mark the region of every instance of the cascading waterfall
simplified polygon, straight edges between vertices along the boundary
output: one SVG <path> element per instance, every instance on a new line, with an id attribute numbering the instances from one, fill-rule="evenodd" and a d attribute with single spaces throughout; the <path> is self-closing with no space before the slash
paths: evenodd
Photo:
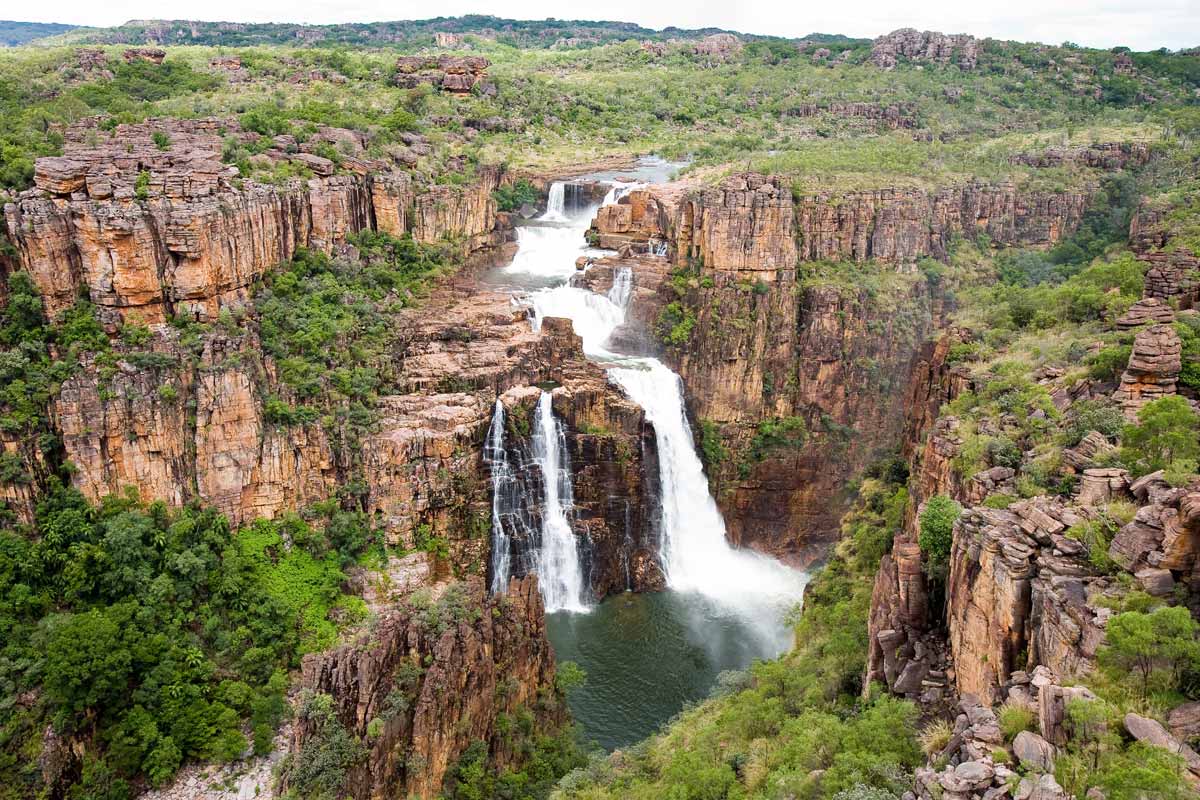
<path id="1" fill-rule="evenodd" d="M 577 538 L 571 524 L 574 508 L 572 480 L 563 427 L 553 415 L 551 393 L 543 391 L 538 401 L 533 439 L 533 457 L 542 477 L 543 498 L 540 543 L 535 560 L 535 568 L 547 612 L 560 610 L 587 611 L 584 595 L 584 583 Z"/>
<path id="2" fill-rule="evenodd" d="M 607 297 L 613 305 L 620 309 L 623 315 L 627 310 L 632 291 L 632 267 L 622 267 L 615 272 L 612 285 L 607 293 Z"/>
<path id="3" fill-rule="evenodd" d="M 528 572 L 531 559 L 526 551 L 538 538 L 529 505 L 529 493 L 523 478 L 528 468 L 521 462 L 520 453 L 511 453 L 504 445 L 504 404 L 497 396 L 496 407 L 492 411 L 492 425 L 487 432 L 487 440 L 484 446 L 484 461 L 492 473 L 492 593 L 502 593 L 509 588 L 509 578 Z"/>
<path id="4" fill-rule="evenodd" d="M 511 572 L 512 549 L 513 545 L 511 530 L 518 504 L 516 494 L 520 489 L 504 446 L 505 411 L 502 401 L 497 397 L 484 451 L 484 461 L 489 465 L 493 492 L 492 513 L 492 576 L 491 589 L 494 594 L 504 592 L 507 588 Z"/>
<path id="5" fill-rule="evenodd" d="M 501 399 L 497 399 L 484 450 L 484 460 L 490 467 L 493 493 L 492 522 L 491 592 L 506 592 L 510 576 L 537 573 L 546 611 L 587 611 L 585 583 L 577 539 L 573 531 L 574 501 L 572 479 L 563 426 L 553 415 L 551 394 L 543 391 L 537 404 L 528 460 L 522 459 L 519 451 L 511 453 L 504 443 L 505 411 Z"/>
<path id="6" fill-rule="evenodd" d="M 610 369 L 610 378 L 644 409 L 648 421 L 654 426 L 659 453 L 662 518 L 661 562 L 670 588 L 698 592 L 733 607 L 750 608 L 765 605 L 783 605 L 794 601 L 803 586 L 803 575 L 766 556 L 751 551 L 733 548 L 726 539 L 724 522 L 709 489 L 684 411 L 682 383 L 675 373 L 656 359 L 638 359 L 634 365 Z"/>
<path id="7" fill-rule="evenodd" d="M 551 184 L 548 195 L 546 212 L 538 218 L 542 221 L 553 222 L 566 222 L 568 218 L 566 214 L 566 184 L 560 181 L 556 181 Z"/>

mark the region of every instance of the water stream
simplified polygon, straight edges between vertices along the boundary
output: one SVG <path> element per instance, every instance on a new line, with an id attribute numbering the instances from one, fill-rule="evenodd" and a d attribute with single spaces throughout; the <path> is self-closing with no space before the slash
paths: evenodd
<path id="1" fill-rule="evenodd" d="M 653 595 L 626 594 L 589 605 L 576 537 L 570 529 L 570 466 L 549 450 L 538 454 L 538 436 L 544 447 L 566 449 L 560 424 L 553 418 L 547 392 L 539 400 L 534 444 L 535 458 L 545 474 L 540 546 L 532 567 L 538 574 L 548 611 L 548 632 L 561 660 L 574 660 L 588 672 L 588 683 L 570 697 L 571 708 L 587 735 L 612 749 L 647 736 L 688 702 L 704 698 L 722 670 L 743 668 L 756 658 L 774 657 L 791 645 L 791 633 L 782 616 L 800 599 L 807 576 L 766 556 L 731 546 L 694 445 L 679 377 L 658 359 L 627 356 L 606 348 L 608 339 L 623 321 L 638 278 L 628 267 L 617 271 L 607 295 L 568 285 L 579 256 L 602 254 L 587 247 L 583 235 L 597 207 L 568 204 L 565 184 L 551 186 L 547 212 L 532 224 L 518 228 L 518 251 L 512 263 L 491 277 L 494 282 L 510 287 L 530 305 L 535 329 L 548 316 L 569 318 L 582 341 L 586 355 L 607 367 L 610 379 L 643 408 L 654 429 L 659 452 L 662 541 L 660 559 L 668 589 Z M 665 180 L 665 161 L 647 163 L 627 177 L 643 184 Z M 498 465 L 503 489 L 508 458 L 491 454 L 494 487 Z M 615 183 L 602 203 L 616 202 L 634 184 Z M 495 543 L 508 549 L 512 524 L 495 532 Z M 493 557 L 493 571 L 512 571 L 510 556 Z M 489 453 L 504 442 L 492 440 L 497 429 L 503 430 L 503 411 L 489 438 Z"/>

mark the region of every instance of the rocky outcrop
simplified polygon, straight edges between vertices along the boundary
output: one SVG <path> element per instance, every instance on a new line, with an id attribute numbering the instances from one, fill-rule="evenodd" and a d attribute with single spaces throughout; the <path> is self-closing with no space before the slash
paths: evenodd
<path id="1" fill-rule="evenodd" d="M 1134 574 L 1151 594 L 1170 595 L 1177 581 L 1194 588 L 1200 587 L 1200 492 L 1195 491 L 1196 487 L 1175 488 L 1166 483 L 1160 471 L 1136 480 L 1129 489 L 1142 504 L 1134 519 L 1119 530 L 1113 539 L 1108 552 L 1110 558 L 1124 569 Z"/>
<path id="2" fill-rule="evenodd" d="M 726 60 L 741 52 L 743 45 L 741 39 L 736 35 L 729 33 L 717 33 L 705 37 L 692 45 L 692 53 L 715 58 L 722 61 Z"/>
<path id="3" fill-rule="evenodd" d="M 1139 331 L 1135 337 L 1132 352 L 1126 369 L 1122 375 L 1120 384 L 1112 398 L 1119 403 L 1128 419 L 1135 421 L 1141 408 L 1153 401 L 1175 393 L 1177 379 L 1182 367 L 1181 357 L 1182 345 L 1179 335 L 1172 326 L 1165 324 L 1156 324 Z"/>
<path id="4" fill-rule="evenodd" d="M 1060 675 L 1082 674 L 1092 668 L 1109 610 L 1094 601 L 1109 585 L 1107 579 L 1097 577 L 1087 560 L 1084 545 L 1063 535 L 1068 528 L 1084 520 L 1079 511 L 1054 501 L 1035 499 L 1012 504 L 1008 509 L 968 508 L 955 524 L 947 588 L 947 626 L 958 690 L 991 704 L 1003 699 L 1003 688 L 1013 672 L 1041 663 Z"/>
<path id="5" fill-rule="evenodd" d="M 122 54 L 124 60 L 128 63 L 143 61 L 155 64 L 161 64 L 166 56 L 166 51 L 160 48 L 150 47 L 138 47 L 125 49 Z"/>
<path id="6" fill-rule="evenodd" d="M 545 636 L 544 615 L 535 577 L 513 581 L 505 595 L 485 597 L 482 581 L 475 579 L 415 600 L 379 621 L 372 633 L 329 652 L 304 657 L 303 684 L 310 692 L 331 697 L 334 720 L 331 724 L 302 711 L 294 727 L 290 759 L 307 759 L 319 753 L 326 725 L 337 724 L 367 744 L 367 754 L 347 771 L 341 792 L 357 800 L 380 797 L 437 798 L 448 771 L 473 742 L 485 742 L 490 763 L 500 769 L 521 764 L 500 719 L 513 720 L 519 712 L 532 714 L 537 732 L 555 731 L 565 720 L 565 710 L 554 684 L 554 654 Z M 282 780 L 285 791 L 294 774 L 285 763 Z"/>
<path id="7" fill-rule="evenodd" d="M 787 116 L 806 118 L 829 116 L 845 119 L 864 120 L 881 123 L 881 127 L 891 130 L 915 128 L 919 126 L 916 109 L 907 104 L 889 104 L 862 102 L 835 102 L 826 104 L 807 103 L 791 106 L 785 112 Z"/>
<path id="8" fill-rule="evenodd" d="M 1110 142 L 1076 147 L 1049 147 L 1043 150 L 1016 154 L 1009 159 L 1013 163 L 1042 168 L 1070 165 L 1081 166 L 1108 171 L 1114 171 L 1144 165 L 1150 159 L 1150 146 L 1143 142 Z"/>
<path id="9" fill-rule="evenodd" d="M 1128 330 L 1140 327 L 1147 324 L 1169 324 L 1175 322 L 1175 313 L 1169 303 L 1157 297 L 1147 297 L 1133 304 L 1126 313 L 1116 320 L 1116 328 L 1124 330 Z"/>
<path id="10" fill-rule="evenodd" d="M 397 60 L 393 83 L 404 88 L 411 88 L 424 84 L 451 94 L 464 95 L 477 88 L 483 89 L 490 86 L 494 95 L 494 86 L 486 83 L 487 71 L 490 66 L 488 59 L 478 56 L 458 56 L 443 54 L 435 56 L 402 56 Z"/>
<path id="11" fill-rule="evenodd" d="M 333 175 L 333 164 L 312 153 L 272 150 L 325 176 L 278 185 L 236 184 L 237 168 L 221 163 L 222 131 L 237 136 L 236 121 L 220 119 L 154 121 L 118 127 L 102 145 L 88 145 L 87 133 L 95 134 L 95 120 L 69 130 L 65 156 L 37 160 L 34 188 L 4 207 L 8 233 L 43 295 L 48 314 L 54 318 L 83 292 L 108 315 L 135 316 L 143 323 L 158 323 L 179 312 L 201 321 L 214 320 L 221 309 L 245 306 L 249 285 L 267 269 L 291 257 L 300 246 L 332 251 L 351 234 L 369 227 L 431 243 L 448 236 L 463 242 L 464 255 L 500 246 L 506 237 L 491 194 L 503 177 L 499 169 L 482 169 L 477 183 L 467 187 L 438 186 L 420 193 L 409 175 L 386 164 L 349 156 L 342 163 L 351 173 Z M 364 145 L 357 132 L 321 128 L 306 146 L 332 141 L 362 153 Z"/>
<path id="12" fill-rule="evenodd" d="M 594 227 L 600 246 L 616 249 L 627 243 L 669 242 L 671 260 L 680 265 L 700 261 L 714 268 L 768 273 L 790 262 L 793 253 L 806 261 L 845 261 L 908 264 L 922 257 L 946 258 L 952 238 L 986 233 L 997 245 L 1049 248 L 1075 229 L 1081 221 L 1094 188 L 1090 186 L 1058 192 L 1024 191 L 1012 183 L 973 183 L 931 191 L 893 188 L 839 193 L 825 192 L 793 198 L 781 179 L 749 174 L 729 178 L 714 189 L 697 190 L 682 183 L 631 191 L 617 203 L 600 209 Z"/>
<path id="13" fill-rule="evenodd" d="M 980 43 L 976 38 L 965 34 L 947 35 L 942 33 L 903 28 L 875 39 L 872 45 L 870 60 L 875 66 L 889 70 L 895 68 L 901 60 L 945 65 L 953 63 L 964 70 L 973 70 L 978 62 Z"/>

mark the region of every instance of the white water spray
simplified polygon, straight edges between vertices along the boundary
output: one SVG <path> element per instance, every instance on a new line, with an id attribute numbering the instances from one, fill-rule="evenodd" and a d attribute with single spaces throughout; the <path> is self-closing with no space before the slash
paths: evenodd
<path id="1" fill-rule="evenodd" d="M 734 607 L 786 605 L 796 600 L 804 584 L 804 576 L 773 559 L 750 550 L 737 549 L 728 544 L 723 520 L 709 489 L 684 411 L 680 377 L 656 359 L 640 359 L 632 366 L 610 369 L 610 378 L 644 409 L 648 421 L 654 426 L 659 453 L 662 514 L 662 541 L 661 560 L 670 588 L 700 593 Z"/>
<path id="2" fill-rule="evenodd" d="M 541 541 L 535 560 L 535 568 L 547 613 L 560 610 L 588 611 L 584 597 L 584 584 L 577 542 L 571 523 L 574 507 L 573 489 L 564 432 L 560 423 L 553 417 L 551 393 L 543 391 L 538 401 L 533 439 L 533 457 L 541 473 L 543 486 Z"/>
<path id="3" fill-rule="evenodd" d="M 538 218 L 546 222 L 567 222 L 568 218 L 565 212 L 565 182 L 556 181 L 551 184 L 548 194 L 547 211 Z"/>
<path id="4" fill-rule="evenodd" d="M 517 482 L 504 446 L 505 411 L 502 401 L 497 397 L 484 451 L 484 461 L 489 465 L 493 491 L 492 514 L 492 577 L 491 589 L 493 593 L 501 593 L 507 590 L 511 569 L 512 540 L 505 517 L 510 513 L 509 501 Z"/>
<path id="5" fill-rule="evenodd" d="M 617 269 L 613 276 L 613 282 L 607 294 L 609 301 L 622 311 L 622 317 L 627 310 L 632 292 L 632 268 L 626 266 Z"/>

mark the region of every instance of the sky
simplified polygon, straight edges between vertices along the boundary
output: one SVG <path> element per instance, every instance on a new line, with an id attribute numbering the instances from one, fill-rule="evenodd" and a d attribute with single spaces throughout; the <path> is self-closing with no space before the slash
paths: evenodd
<path id="1" fill-rule="evenodd" d="M 439 0 L 435 2 L 358 0 L 221 0 L 47 0 L 17 6 L 16 0 L 4 0 L 0 18 L 99 26 L 117 25 L 129 19 L 194 19 L 249 22 L 297 22 L 310 23 L 369 22 L 479 13 L 521 19 L 602 19 L 626 21 L 657 29 L 672 25 L 685 28 L 718 27 L 750 33 L 797 37 L 816 32 L 872 37 L 902 27 L 1058 44 L 1066 40 L 1092 47 L 1123 45 L 1139 50 L 1200 46 L 1200 0 L 920 0 L 905 2 L 893 0 L 605 0 L 588 4 L 546 0 Z"/>

